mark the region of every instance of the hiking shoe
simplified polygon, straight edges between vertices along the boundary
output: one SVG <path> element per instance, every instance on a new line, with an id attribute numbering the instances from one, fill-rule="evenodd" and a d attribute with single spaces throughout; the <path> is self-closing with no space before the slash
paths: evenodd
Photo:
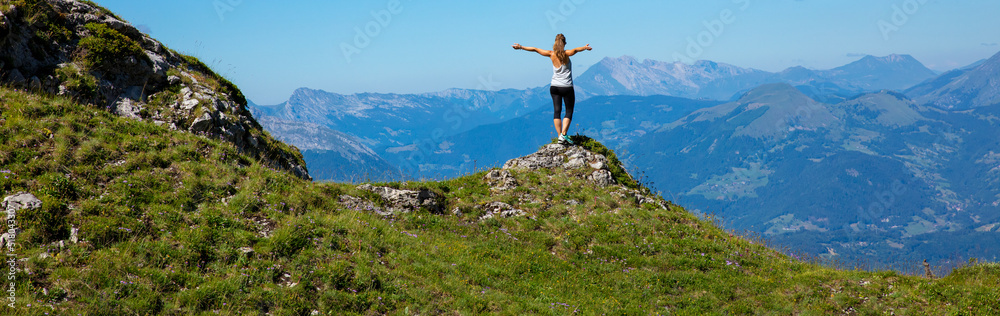
<path id="1" fill-rule="evenodd" d="M 564 141 L 569 144 L 572 145 L 574 144 L 570 138 L 566 135 L 563 135 L 561 136 Z"/>
<path id="2" fill-rule="evenodd" d="M 567 144 L 566 140 L 564 139 L 562 135 L 558 135 L 560 136 L 557 136 L 557 143 L 559 144 L 563 144 L 563 145 Z"/>

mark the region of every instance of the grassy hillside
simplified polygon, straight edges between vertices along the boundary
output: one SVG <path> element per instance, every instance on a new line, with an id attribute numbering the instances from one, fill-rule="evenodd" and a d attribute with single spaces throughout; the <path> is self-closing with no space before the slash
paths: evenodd
<path id="1" fill-rule="evenodd" d="M 34 92 L 71 96 L 80 103 L 100 105 L 121 116 L 161 123 L 173 129 L 208 134 L 236 144 L 239 149 L 255 159 L 265 161 L 267 165 L 294 173 L 305 179 L 310 179 L 302 156 L 297 149 L 277 141 L 259 125 L 247 108 L 248 101 L 237 87 L 196 58 L 177 53 L 119 18 L 108 10 L 89 1 L 55 0 L 0 0 L 0 83 L 12 87 L 28 88 Z"/>
<path id="2" fill-rule="evenodd" d="M 378 205 L 386 202 L 345 184 L 307 182 L 239 154 L 232 144 L 115 116 L 102 109 L 79 105 L 69 101 L 0 88 L 0 193 L 31 192 L 43 201 L 42 209 L 18 213 L 16 293 L 16 308 L 1 307 L 4 315 L 81 314 L 222 314 L 323 315 L 380 314 L 405 315 L 492 313 L 510 315 L 623 314 L 930 314 L 983 315 L 1000 313 L 1000 264 L 974 264 L 935 280 L 883 272 L 841 271 L 801 262 L 752 241 L 732 235 L 672 204 L 666 210 L 615 195 L 616 187 L 598 188 L 561 169 L 513 173 L 520 186 L 505 193 L 491 193 L 481 172 L 447 181 L 382 184 L 402 188 L 427 188 L 441 195 L 448 211 L 441 215 L 420 211 L 389 217 L 347 208 L 337 201 L 342 194 L 365 198 Z M 525 210 L 528 216 L 480 221 L 477 205 L 499 200 Z M 69 242 L 73 229 L 78 229 L 80 242 Z"/>

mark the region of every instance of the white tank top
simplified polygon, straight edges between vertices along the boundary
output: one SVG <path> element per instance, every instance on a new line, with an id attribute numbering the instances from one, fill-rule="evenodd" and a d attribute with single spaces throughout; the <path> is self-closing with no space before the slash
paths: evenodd
<path id="1" fill-rule="evenodd" d="M 573 87 L 572 68 L 572 62 L 570 61 L 558 67 L 553 67 L 554 72 L 551 83 L 551 86 L 562 87 Z"/>

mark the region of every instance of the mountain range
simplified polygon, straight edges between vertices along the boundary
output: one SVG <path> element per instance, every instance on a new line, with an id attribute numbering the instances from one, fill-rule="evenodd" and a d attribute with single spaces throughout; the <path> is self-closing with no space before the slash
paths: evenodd
<path id="1" fill-rule="evenodd" d="M 991 82 L 998 77 L 996 57 L 938 76 L 907 54 L 882 57 L 867 56 L 847 65 L 824 71 L 793 67 L 777 74 L 704 60 L 691 64 L 636 60 L 630 57 L 606 58 L 577 77 L 578 111 L 571 131 L 590 135 L 617 150 L 625 163 L 650 186 L 705 213 L 715 214 L 732 223 L 726 227 L 756 231 L 783 245 L 840 260 L 864 260 L 883 265 L 903 256 L 944 260 L 958 256 L 997 256 L 981 238 L 997 219 L 1000 196 L 990 166 L 1000 148 L 988 135 L 997 131 L 995 121 L 991 121 Z M 302 89 L 283 105 L 255 108 L 255 114 L 293 121 L 299 116 L 355 136 L 389 164 L 398 167 L 404 177 L 444 178 L 475 172 L 528 152 L 555 136 L 548 124 L 548 96 L 540 89 L 499 91 L 451 90 L 436 94 L 410 95 L 357 94 L 348 96 Z M 467 106 L 478 119 L 461 121 L 456 128 L 448 128 L 445 111 L 471 100 L 480 100 Z M 890 209 L 895 213 L 873 224 L 870 210 Z M 416 119 L 420 124 L 378 118 L 393 115 Z M 305 155 L 310 167 L 331 159 Z M 305 144 L 272 130 L 276 137 L 300 146 Z M 902 194 L 884 195 L 894 187 L 905 186 Z M 961 100 L 961 106 L 948 106 L 944 100 Z M 976 111 L 964 113 L 953 110 L 972 108 Z"/>
<path id="2" fill-rule="evenodd" d="M 486 125 L 504 122 L 547 107 L 549 97 L 544 87 L 534 89 L 490 91 L 454 89 L 434 93 L 414 94 L 386 94 L 366 93 L 346 95 L 305 88 L 297 89 L 286 102 L 271 106 L 251 105 L 251 110 L 257 118 L 309 123 L 350 134 L 366 147 L 341 158 L 350 160 L 349 156 L 366 156 L 365 151 L 372 150 L 410 177 L 447 176 L 461 173 L 461 167 L 435 160 L 434 155 L 448 154 L 453 143 L 443 139 Z M 930 78 L 935 74 L 909 55 L 891 55 L 884 57 L 867 56 L 853 63 L 829 70 L 813 70 L 797 67 L 774 73 L 709 61 L 699 61 L 691 65 L 678 62 L 671 63 L 648 60 L 640 62 L 632 57 L 606 58 L 585 71 L 575 80 L 579 102 L 591 97 L 623 95 L 644 96 L 660 95 L 709 100 L 732 100 L 760 85 L 773 82 L 783 82 L 791 84 L 812 98 L 823 102 L 838 102 L 859 93 L 884 89 L 902 89 Z M 278 138 L 301 148 L 323 141 L 281 131 L 270 131 Z M 319 179 L 341 180 L 353 177 L 348 168 Z M 353 151 L 357 146 L 340 146 L 344 153 Z M 325 162 L 310 159 L 309 164 L 316 165 Z M 477 160 L 472 154 L 466 161 Z M 364 160 L 368 163 L 377 163 L 373 160 Z M 489 137 L 480 140 L 490 142 Z"/>
<path id="3" fill-rule="evenodd" d="M 812 70 L 799 66 L 776 73 L 709 61 L 698 61 L 692 64 L 677 62 L 670 63 L 652 60 L 637 61 L 634 57 L 605 58 L 582 74 L 575 82 L 586 95 L 666 95 L 697 99 L 730 100 L 751 89 L 763 84 L 780 82 L 792 84 L 815 98 L 838 97 L 843 98 L 867 91 L 890 90 L 901 90 L 935 77 L 935 73 L 910 55 L 894 55 L 884 57 L 866 56 L 855 62 L 829 70 Z"/>

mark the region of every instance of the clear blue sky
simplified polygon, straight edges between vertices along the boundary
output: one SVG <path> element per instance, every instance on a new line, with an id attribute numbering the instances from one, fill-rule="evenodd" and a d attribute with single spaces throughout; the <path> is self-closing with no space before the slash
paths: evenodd
<path id="1" fill-rule="evenodd" d="M 295 88 L 306 87 L 341 93 L 374 92 L 412 93 L 438 91 L 450 88 L 522 88 L 546 85 L 551 74 L 544 59 L 510 49 L 512 43 L 549 48 L 556 33 L 565 33 L 571 47 L 590 43 L 595 50 L 573 57 L 578 72 L 606 57 L 629 55 L 642 59 L 673 61 L 675 56 L 688 56 L 771 71 L 799 65 L 816 69 L 830 69 L 853 61 L 865 54 L 882 56 L 894 53 L 910 54 L 934 70 L 943 71 L 963 66 L 1000 52 L 1000 0 L 718 0 L 696 1 L 666 0 L 616 1 L 594 0 L 509 0 L 505 1 L 401 0 L 389 11 L 394 0 L 271 1 L 257 0 L 95 0 L 173 49 L 198 57 L 238 85 L 250 99 L 262 105 L 284 102 Z M 356 42 L 357 29 L 376 35 Z M 345 43 L 358 49 L 347 59 L 343 51 Z M 690 55 L 688 38 L 708 45 L 697 44 Z M 371 14 L 385 9 L 380 19 Z"/>

